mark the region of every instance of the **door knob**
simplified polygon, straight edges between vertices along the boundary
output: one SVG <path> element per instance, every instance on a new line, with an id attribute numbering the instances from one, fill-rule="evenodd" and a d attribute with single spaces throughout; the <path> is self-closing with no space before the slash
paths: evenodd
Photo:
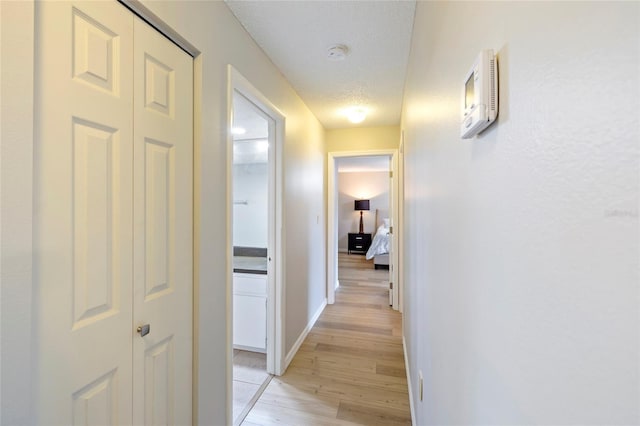
<path id="1" fill-rule="evenodd" d="M 150 330 L 150 324 L 144 324 L 146 325 L 138 326 L 137 328 L 137 332 L 143 337 L 148 334 L 149 334 Z"/>

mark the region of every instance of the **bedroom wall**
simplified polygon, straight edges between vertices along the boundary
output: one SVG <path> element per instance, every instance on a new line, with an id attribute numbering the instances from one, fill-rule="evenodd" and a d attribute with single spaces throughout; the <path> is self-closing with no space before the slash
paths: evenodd
<path id="1" fill-rule="evenodd" d="M 227 244 L 224 230 L 228 219 L 226 202 L 227 192 L 227 65 L 231 64 L 268 98 L 286 117 L 283 173 L 284 177 L 285 271 L 287 302 L 285 316 L 287 351 L 326 298 L 324 191 L 325 149 L 323 128 L 282 75 L 241 26 L 223 2 L 195 2 L 142 0 L 143 4 L 202 52 L 194 61 L 201 90 L 196 93 L 196 111 L 200 116 L 195 125 L 196 144 L 194 156 L 196 209 L 195 222 L 200 231 L 195 237 L 196 249 L 196 331 L 200 337 L 195 355 L 199 370 L 195 385 L 198 391 L 197 420 L 199 424 L 229 424 L 226 414 L 227 396 L 227 350 L 224 344 L 227 338 L 227 297 L 226 290 Z M 31 250 L 32 158 L 29 154 L 33 145 L 32 131 L 34 122 L 32 97 L 34 77 L 34 2 L 25 0 L 21 2 L 0 2 L 2 25 L 2 211 L 2 424 L 31 424 L 29 408 L 30 386 L 31 290 Z M 5 105 L 20 106 L 19 115 L 5 115 Z M 7 193 L 3 185 L 9 181 L 13 189 Z"/>
<path id="2" fill-rule="evenodd" d="M 233 190 L 234 194 L 233 219 L 233 246 L 267 248 L 268 240 L 268 165 L 264 163 L 255 163 L 253 164 L 234 164 L 233 169 Z"/>
<path id="3" fill-rule="evenodd" d="M 363 211 L 363 218 L 364 232 L 374 235 L 376 230 L 375 217 L 375 210 L 380 208 L 379 219 L 380 224 L 383 218 L 388 217 L 389 207 L 389 187 L 390 183 L 389 172 L 344 172 L 338 174 L 338 251 L 347 252 L 348 246 L 348 233 L 356 233 L 359 229 L 360 212 L 354 210 L 354 199 L 370 199 L 370 211 Z"/>
<path id="4" fill-rule="evenodd" d="M 640 351 L 639 249 L 640 75 L 640 3 L 605 2 L 418 2 L 406 84 L 402 124 L 405 138 L 405 330 L 416 424 L 555 424 L 640 424 Z M 493 47 L 499 56 L 499 119 L 476 140 L 459 139 L 461 82 L 479 50 Z M 418 372 L 424 374 L 424 400 L 418 399 Z"/>

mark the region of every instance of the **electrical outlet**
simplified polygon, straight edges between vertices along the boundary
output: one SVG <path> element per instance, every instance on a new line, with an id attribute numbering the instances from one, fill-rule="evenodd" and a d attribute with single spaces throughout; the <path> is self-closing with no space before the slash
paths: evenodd
<path id="1" fill-rule="evenodd" d="M 418 384 L 419 386 L 419 400 L 422 401 L 423 401 L 423 374 L 421 370 L 419 370 Z"/>

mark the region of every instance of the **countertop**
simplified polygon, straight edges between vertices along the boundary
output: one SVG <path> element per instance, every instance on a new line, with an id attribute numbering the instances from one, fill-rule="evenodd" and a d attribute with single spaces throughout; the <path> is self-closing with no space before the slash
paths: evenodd
<path id="1" fill-rule="evenodd" d="M 258 274 L 267 275 L 267 257 L 241 256 L 234 256 L 233 260 L 233 264 L 234 272 L 241 273 Z"/>

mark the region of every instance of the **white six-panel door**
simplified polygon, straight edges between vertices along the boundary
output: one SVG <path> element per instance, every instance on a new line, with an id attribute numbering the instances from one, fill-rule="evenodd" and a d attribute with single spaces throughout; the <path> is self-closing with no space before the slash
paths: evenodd
<path id="1" fill-rule="evenodd" d="M 134 322 L 137 326 L 150 324 L 150 333 L 144 337 L 134 338 L 134 424 L 157 425 L 172 424 L 191 425 L 192 319 L 192 138 L 193 116 L 192 112 L 193 74 L 191 57 L 137 17 L 134 23 L 134 285 Z"/>
<path id="2" fill-rule="evenodd" d="M 37 2 L 36 113 L 34 236 L 35 314 L 34 369 L 34 408 L 37 424 L 191 424 L 192 282 L 192 100 L 191 58 L 115 2 Z M 135 330 L 142 322 L 151 324 L 151 332 L 143 338 Z M 162 117 L 157 121 L 145 118 L 145 113 Z"/>

